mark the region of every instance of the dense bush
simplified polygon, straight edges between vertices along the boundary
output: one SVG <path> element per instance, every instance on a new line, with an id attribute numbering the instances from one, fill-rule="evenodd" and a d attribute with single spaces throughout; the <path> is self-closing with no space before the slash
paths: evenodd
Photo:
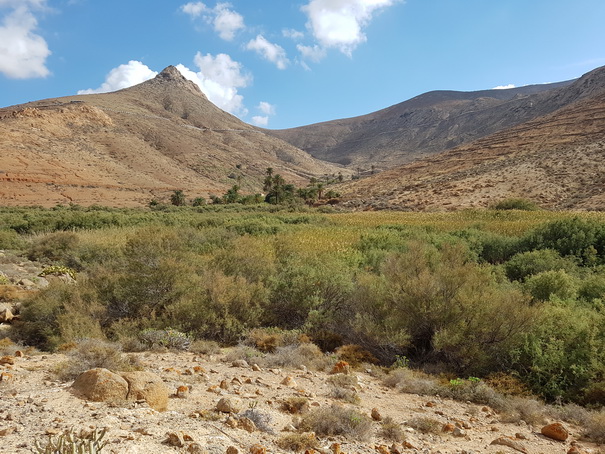
<path id="1" fill-rule="evenodd" d="M 539 209 L 537 204 L 527 199 L 519 198 L 508 198 L 510 199 L 505 199 L 498 202 L 493 205 L 491 209 L 498 210 L 515 210 L 534 211 Z"/>
<path id="2" fill-rule="evenodd" d="M 576 268 L 575 260 L 569 257 L 565 258 L 561 257 L 557 251 L 550 249 L 543 249 L 534 251 L 518 253 L 505 263 L 504 268 L 507 276 L 510 280 L 523 281 L 528 277 L 545 271 L 562 270 L 573 272 Z"/>

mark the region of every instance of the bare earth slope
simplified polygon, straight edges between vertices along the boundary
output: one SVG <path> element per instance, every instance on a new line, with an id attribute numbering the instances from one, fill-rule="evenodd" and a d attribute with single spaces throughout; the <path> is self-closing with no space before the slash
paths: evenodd
<path id="1" fill-rule="evenodd" d="M 578 98 L 579 94 L 571 87 L 572 81 L 553 84 L 537 85 L 505 90 L 488 90 L 471 92 L 439 91 L 429 92 L 394 106 L 363 116 L 326 122 L 297 128 L 266 132 L 281 138 L 321 159 L 368 170 L 372 165 L 379 169 L 391 168 L 444 151 L 557 110 Z"/>
<path id="2" fill-rule="evenodd" d="M 342 189 L 351 206 L 365 209 L 385 208 L 420 210 L 451 209 L 486 206 L 503 198 L 516 197 L 528 198 L 547 208 L 605 210 L 605 74 L 605 70 L 601 69 L 588 74 L 572 85 L 580 100 L 550 114 L 483 138 L 472 143 L 359 181 L 348 183 Z"/>
<path id="3" fill-rule="evenodd" d="M 175 189 L 183 189 L 188 196 L 205 196 L 222 193 L 237 181 L 246 192 L 260 192 L 265 168 L 272 167 L 288 181 L 301 183 L 311 176 L 339 171 L 336 166 L 316 160 L 304 152 L 276 138 L 267 135 L 213 105 L 193 83 L 188 81 L 173 67 L 168 67 L 154 79 L 133 87 L 112 93 L 51 99 L 0 109 L 0 205 L 52 205 L 72 202 L 87 205 L 133 206 L 145 204 L 155 197 L 163 198 Z"/>

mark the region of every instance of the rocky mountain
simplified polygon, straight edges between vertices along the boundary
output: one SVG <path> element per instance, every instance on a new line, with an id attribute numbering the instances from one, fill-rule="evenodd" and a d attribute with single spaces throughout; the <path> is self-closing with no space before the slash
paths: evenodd
<path id="1" fill-rule="evenodd" d="M 153 198 L 164 198 L 177 188 L 191 197 L 220 194 L 237 182 L 245 192 L 260 192 L 266 167 L 272 167 L 288 181 L 303 184 L 310 177 L 340 171 L 340 167 L 316 160 L 306 153 L 241 121 L 212 104 L 195 84 L 187 80 L 173 67 L 168 67 L 155 78 L 139 85 L 112 93 L 74 96 L 46 100 L 0 109 L 0 205 L 39 205 L 50 206 L 60 203 L 98 204 L 114 206 L 134 206 L 147 203 Z"/>
<path id="2" fill-rule="evenodd" d="M 599 68 L 556 92 L 539 94 L 538 97 L 549 97 L 551 105 L 562 104 L 566 106 L 551 113 L 503 130 L 445 152 L 345 185 L 342 189 L 349 200 L 348 205 L 364 209 L 389 208 L 415 210 L 451 209 L 487 206 L 504 198 L 519 197 L 528 198 L 547 208 L 601 210 L 605 209 L 605 164 L 603 160 L 605 153 L 605 68 Z"/>
<path id="3" fill-rule="evenodd" d="M 468 143 L 485 136 L 552 112 L 572 102 L 585 93 L 576 93 L 571 81 L 553 84 L 536 85 L 504 90 L 488 90 L 469 92 L 445 91 L 433 91 L 379 111 L 358 117 L 331 121 L 297 128 L 267 132 L 288 142 L 308 152 L 317 158 L 365 170 L 373 166 L 382 170 L 429 156 Z"/>

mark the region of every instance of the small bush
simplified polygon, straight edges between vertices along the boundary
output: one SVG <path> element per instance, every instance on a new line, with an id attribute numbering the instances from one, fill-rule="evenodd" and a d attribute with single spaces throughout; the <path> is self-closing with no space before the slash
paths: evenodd
<path id="1" fill-rule="evenodd" d="M 341 435 L 351 439 L 360 440 L 364 440 L 368 438 L 372 426 L 371 419 L 364 415 L 353 409 L 335 405 L 331 405 L 333 406 L 316 409 L 309 412 L 302 417 L 299 423 L 299 428 L 304 431 L 309 431 L 314 432 L 320 436 L 330 436 Z"/>
<path id="2" fill-rule="evenodd" d="M 340 373 L 332 375 L 327 378 L 327 383 L 328 383 L 336 387 L 347 387 L 349 388 L 357 386 L 359 383 L 358 377 L 354 375 Z"/>
<path id="3" fill-rule="evenodd" d="M 59 365 L 57 370 L 57 374 L 60 379 L 66 381 L 74 379 L 81 373 L 94 368 L 103 368 L 115 371 L 126 371 L 133 370 L 134 366 L 131 358 L 124 356 L 119 345 L 97 339 L 87 339 L 78 343 L 77 347 L 68 353 L 69 358 L 66 362 Z"/>
<path id="4" fill-rule="evenodd" d="M 199 354 L 210 355 L 219 354 L 221 351 L 220 346 L 217 342 L 213 341 L 205 340 L 197 340 L 193 342 L 189 348 L 189 351 L 193 353 Z"/>
<path id="5" fill-rule="evenodd" d="M 18 234 L 12 230 L 0 230 L 0 249 L 21 249 L 25 247 L 26 243 L 24 239 Z"/>
<path id="6" fill-rule="evenodd" d="M 329 397 L 336 399 L 341 400 L 348 403 L 358 405 L 361 401 L 361 400 L 358 394 L 355 390 L 347 388 L 338 387 L 334 386 L 329 393 Z"/>
<path id="7" fill-rule="evenodd" d="M 593 441 L 597 443 L 605 443 L 605 410 L 601 410 L 601 411 L 597 413 L 593 413 L 585 424 L 585 436 L 589 438 Z"/>
<path id="8" fill-rule="evenodd" d="M 272 418 L 270 414 L 262 412 L 254 408 L 250 408 L 241 414 L 242 417 L 245 417 L 251 420 L 259 430 L 269 433 L 274 433 L 274 431 L 270 424 L 271 424 Z"/>
<path id="9" fill-rule="evenodd" d="M 61 262 L 66 264 L 75 252 L 79 242 L 78 236 L 72 232 L 54 232 L 34 239 L 27 253 L 29 260 L 45 260 L 53 262 Z"/>
<path id="10" fill-rule="evenodd" d="M 160 330 L 148 329 L 141 332 L 138 336 L 139 340 L 150 349 L 154 349 L 163 348 L 175 350 L 188 350 L 192 341 L 190 336 L 186 334 L 169 328 Z"/>
<path id="11" fill-rule="evenodd" d="M 72 431 L 68 431 L 60 435 L 55 439 L 49 437 L 47 443 L 42 447 L 36 440 L 35 447 L 37 454 L 71 454 L 75 453 L 82 454 L 96 454 L 100 453 L 106 444 L 103 439 L 106 433 L 106 429 L 99 431 L 96 429 L 88 433 L 82 431 L 78 434 Z"/>
<path id="12" fill-rule="evenodd" d="M 276 442 L 277 446 L 282 449 L 297 452 L 301 452 L 315 449 L 319 447 L 319 443 L 314 433 L 293 433 L 295 434 L 290 434 L 280 437 Z"/>
<path id="13" fill-rule="evenodd" d="M 501 412 L 501 421 L 508 423 L 519 423 L 520 421 L 524 421 L 529 424 L 536 425 L 546 423 L 546 406 L 542 403 L 534 399 L 511 397 L 506 400 L 505 408 L 495 408 Z"/>
<path id="14" fill-rule="evenodd" d="M 433 395 L 439 393 L 439 385 L 436 379 L 422 372 L 404 368 L 395 370 L 390 373 L 384 378 L 383 382 L 386 386 L 399 389 L 402 392 L 423 395 Z"/>
<path id="15" fill-rule="evenodd" d="M 410 420 L 406 422 L 406 425 L 413 428 L 418 431 L 427 434 L 440 434 L 442 430 L 443 424 L 439 421 L 435 419 L 428 417 L 415 417 Z"/>
<path id="16" fill-rule="evenodd" d="M 292 345 L 283 347 L 278 347 L 275 352 L 264 357 L 262 361 L 266 367 L 275 367 L 296 368 L 304 366 L 310 369 L 321 370 L 325 370 L 331 366 L 332 360 L 321 352 L 321 351 L 316 345 L 309 343 L 305 343 L 297 346 Z"/>
<path id="17" fill-rule="evenodd" d="M 529 277 L 525 283 L 525 287 L 531 295 L 534 300 L 541 301 L 547 301 L 554 297 L 564 300 L 574 298 L 577 290 L 575 279 L 563 270 L 547 271 Z"/>
<path id="18" fill-rule="evenodd" d="M 352 367 L 356 367 L 364 363 L 377 364 L 379 361 L 373 354 L 366 350 L 362 347 L 358 345 L 352 344 L 348 344 L 340 347 L 335 352 L 338 358 L 349 363 Z"/>
<path id="19" fill-rule="evenodd" d="M 394 442 L 400 443 L 405 441 L 406 437 L 404 432 L 400 424 L 396 423 L 391 417 L 386 417 L 381 423 L 381 427 L 379 432 L 379 436 L 387 440 Z"/>

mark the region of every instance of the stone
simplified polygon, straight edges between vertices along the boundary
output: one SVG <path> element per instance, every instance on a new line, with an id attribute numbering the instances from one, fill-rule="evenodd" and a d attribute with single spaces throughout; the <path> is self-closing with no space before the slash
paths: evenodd
<path id="1" fill-rule="evenodd" d="M 252 370 L 256 372 L 259 372 L 263 370 L 261 369 L 256 363 L 252 365 Z"/>
<path id="2" fill-rule="evenodd" d="M 293 388 L 297 386 L 297 384 L 295 380 L 294 380 L 292 376 L 286 376 L 281 382 L 281 384 Z"/>
<path id="3" fill-rule="evenodd" d="M 191 443 L 187 448 L 186 452 L 190 454 L 206 454 L 209 452 L 205 449 L 204 449 L 202 445 L 198 443 Z"/>
<path id="4" fill-rule="evenodd" d="M 18 428 L 14 427 L 10 427 L 8 428 L 7 428 L 0 430 L 0 436 L 6 436 L 11 435 L 11 434 L 16 432 Z"/>
<path id="5" fill-rule="evenodd" d="M 242 359 L 238 360 L 236 360 L 232 362 L 232 366 L 235 367 L 240 367 L 245 368 L 249 367 L 249 366 L 248 362 Z"/>
<path id="6" fill-rule="evenodd" d="M 386 445 L 378 445 L 380 446 L 375 446 L 375 450 L 380 454 L 390 454 L 390 451 Z"/>
<path id="7" fill-rule="evenodd" d="M 229 388 L 229 382 L 228 384 L 227 380 L 222 380 L 220 383 L 219 387 L 224 390 L 228 390 Z"/>
<path id="8" fill-rule="evenodd" d="M 266 448 L 259 444 L 254 444 L 250 449 L 250 454 L 266 454 Z"/>
<path id="9" fill-rule="evenodd" d="M 0 358 L 0 365 L 14 365 L 14 357 L 10 356 L 4 356 Z"/>
<path id="10" fill-rule="evenodd" d="M 237 448 L 233 446 L 229 446 L 226 451 L 226 454 L 238 454 L 239 452 Z"/>
<path id="11" fill-rule="evenodd" d="M 350 364 L 345 361 L 338 361 L 334 366 L 331 372 L 333 374 L 342 373 L 347 375 L 350 371 Z"/>
<path id="12" fill-rule="evenodd" d="M 341 447 L 342 446 L 338 443 L 334 443 L 330 446 L 330 450 L 331 450 L 333 454 L 342 454 Z"/>
<path id="13" fill-rule="evenodd" d="M 0 308 L 0 323 L 7 323 L 13 320 L 14 316 L 13 312 L 12 312 L 11 308 L 7 307 L 3 307 L 5 308 Z"/>
<path id="14" fill-rule="evenodd" d="M 151 372 L 141 371 L 121 373 L 122 378 L 127 381 L 129 388 L 127 396 L 128 400 L 145 400 L 149 406 L 155 410 L 160 411 L 166 411 L 168 406 L 169 393 L 168 389 L 159 376 Z"/>
<path id="15" fill-rule="evenodd" d="M 229 398 L 221 398 L 216 406 L 216 410 L 225 413 L 237 413 L 241 410 L 241 405 L 233 399 Z"/>
<path id="16" fill-rule="evenodd" d="M 254 422 L 250 419 L 246 417 L 240 417 L 238 421 L 238 427 L 250 433 L 254 432 L 258 429 L 257 428 Z"/>
<path id="17" fill-rule="evenodd" d="M 84 372 L 77 377 L 72 386 L 75 391 L 83 396 L 88 400 L 100 402 L 111 401 L 126 400 L 128 395 L 129 387 L 128 382 L 119 375 L 103 368 L 96 368 Z"/>
<path id="18" fill-rule="evenodd" d="M 228 427 L 233 428 L 237 428 L 239 424 L 238 420 L 234 418 L 231 416 L 230 416 L 226 419 L 225 423 Z"/>
<path id="19" fill-rule="evenodd" d="M 446 423 L 442 428 L 442 432 L 453 433 L 456 428 L 453 424 L 449 423 Z"/>
<path id="20" fill-rule="evenodd" d="M 176 397 L 181 398 L 186 398 L 189 394 L 190 390 L 188 386 L 183 385 L 178 387 L 175 394 L 176 394 Z"/>
<path id="21" fill-rule="evenodd" d="M 565 441 L 569 437 L 569 433 L 565 427 L 560 423 L 553 423 L 545 426 L 541 429 L 541 433 L 546 437 L 554 440 L 561 441 Z"/>
<path id="22" fill-rule="evenodd" d="M 458 437 L 465 437 L 466 435 L 466 433 L 464 429 L 457 427 L 453 430 L 452 434 L 453 436 Z"/>
<path id="23" fill-rule="evenodd" d="M 371 418 L 375 421 L 380 421 L 383 419 L 382 416 L 377 408 L 372 408 L 371 413 Z"/>
<path id="24" fill-rule="evenodd" d="M 527 454 L 528 452 L 524 446 L 518 442 L 510 438 L 506 437 L 499 437 L 491 442 L 490 445 L 496 445 L 505 446 L 522 453 Z"/>
<path id="25" fill-rule="evenodd" d="M 183 447 L 185 446 L 185 442 L 183 434 L 180 432 L 171 432 L 166 434 L 168 438 L 163 442 L 166 444 L 176 447 Z"/>

